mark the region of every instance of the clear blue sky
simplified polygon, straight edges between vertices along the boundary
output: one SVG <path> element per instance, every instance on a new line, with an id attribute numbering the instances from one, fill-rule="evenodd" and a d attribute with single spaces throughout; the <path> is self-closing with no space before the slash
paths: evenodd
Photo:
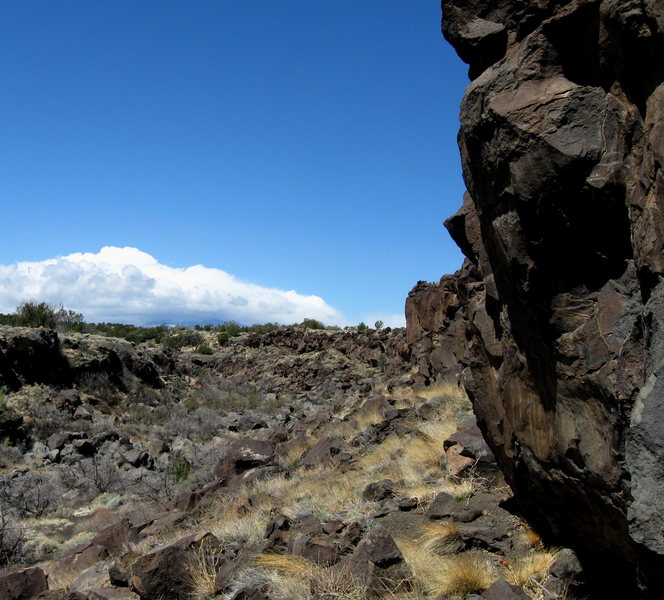
<path id="1" fill-rule="evenodd" d="M 441 224 L 460 205 L 463 189 L 456 139 L 459 101 L 467 84 L 466 68 L 440 34 L 440 8 L 438 0 L 151 0 L 61 1 L 3 0 L 0 24 L 0 198 L 3 210 L 0 287 L 0 313 L 19 296 L 43 294 L 99 317 L 104 311 L 88 309 L 91 294 L 104 292 L 104 286 L 86 283 L 87 297 L 67 294 L 76 287 L 75 276 L 60 264 L 35 284 L 29 267 L 18 268 L 15 263 L 43 261 L 76 253 L 97 253 L 105 246 L 137 248 L 167 267 L 185 268 L 195 265 L 222 270 L 243 282 L 320 297 L 351 323 L 401 313 L 408 290 L 420 279 L 433 281 L 461 266 L 461 256 Z M 227 305 L 222 316 L 234 317 Z"/>

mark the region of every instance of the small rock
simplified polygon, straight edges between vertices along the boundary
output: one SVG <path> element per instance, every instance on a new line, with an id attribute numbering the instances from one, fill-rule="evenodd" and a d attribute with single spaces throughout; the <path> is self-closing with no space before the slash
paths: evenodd
<path id="1" fill-rule="evenodd" d="M 369 501 L 373 501 L 377 502 L 394 496 L 394 482 L 388 479 L 384 479 L 379 481 L 368 484 L 362 492 L 362 498 Z"/>
<path id="2" fill-rule="evenodd" d="M 414 509 L 418 507 L 419 503 L 418 498 L 414 497 L 408 498 L 403 498 L 398 501 L 398 507 L 400 511 L 409 511 Z"/>
<path id="3" fill-rule="evenodd" d="M 88 409 L 83 406 L 78 406 L 72 415 L 73 419 L 80 420 L 85 420 L 92 421 L 92 413 Z"/>
<path id="4" fill-rule="evenodd" d="M 495 582 L 485 591 L 479 596 L 483 600 L 530 600 L 530 598 L 522 588 L 508 583 L 505 579 L 500 579 Z"/>

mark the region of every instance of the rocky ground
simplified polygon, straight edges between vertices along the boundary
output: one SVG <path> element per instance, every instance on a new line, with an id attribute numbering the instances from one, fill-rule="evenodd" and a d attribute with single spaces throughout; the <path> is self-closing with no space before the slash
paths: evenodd
<path id="1" fill-rule="evenodd" d="M 0 330 L 1 437 L 0 460 L 0 599 L 153 599 L 204 598 L 294 600 L 394 598 L 569 598 L 580 589 L 581 570 L 572 551 L 547 549 L 523 519 L 477 428 L 467 400 L 455 385 L 438 383 L 416 390 L 418 368 L 403 354 L 405 330 L 332 331 L 285 328 L 263 334 L 243 334 L 220 346 L 216 335 L 206 332 L 205 355 L 192 347 L 173 352 L 163 345 L 138 344 L 97 336 L 5 327 Z"/>

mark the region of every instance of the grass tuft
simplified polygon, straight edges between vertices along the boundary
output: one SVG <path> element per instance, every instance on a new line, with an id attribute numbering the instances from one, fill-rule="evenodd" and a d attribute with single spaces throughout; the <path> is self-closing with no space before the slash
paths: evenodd
<path id="1" fill-rule="evenodd" d="M 460 551 L 462 544 L 460 537 L 460 531 L 458 526 L 451 522 L 444 521 L 440 522 L 432 522 L 425 525 L 425 532 L 420 538 L 420 543 L 429 551 L 440 555 L 449 554 Z"/>
<path id="2" fill-rule="evenodd" d="M 203 540 L 196 552 L 191 557 L 186 565 L 186 569 L 187 583 L 190 589 L 190 597 L 195 600 L 204 599 L 214 594 L 215 590 L 215 578 L 222 561 L 219 547 L 211 543 L 207 540 Z"/>
<path id="3" fill-rule="evenodd" d="M 490 586 L 496 577 L 493 569 L 484 555 L 473 553 L 465 553 L 448 556 L 440 556 L 432 552 L 422 544 L 411 540 L 400 539 L 395 541 L 413 572 L 417 585 L 425 590 L 425 595 L 429 597 L 436 597 L 440 596 L 451 599 L 463 598 L 470 593 L 481 592 Z"/>
<path id="4" fill-rule="evenodd" d="M 554 550 L 552 551 L 544 551 L 534 552 L 524 556 L 510 564 L 509 572 L 507 578 L 510 583 L 532 590 L 539 587 L 535 582 L 541 583 L 545 578 L 549 569 L 553 563 L 558 552 Z"/>

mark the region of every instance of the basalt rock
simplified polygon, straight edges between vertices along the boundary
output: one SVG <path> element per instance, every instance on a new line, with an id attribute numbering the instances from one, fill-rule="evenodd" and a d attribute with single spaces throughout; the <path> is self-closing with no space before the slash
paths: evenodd
<path id="1" fill-rule="evenodd" d="M 42 328 L 36 329 L 3 327 L 0 333 L 0 384 L 12 390 L 19 389 L 23 383 L 66 384 L 70 382 L 72 378 L 67 361 L 61 352 L 59 338 L 55 331 Z"/>
<path id="2" fill-rule="evenodd" d="M 471 81 L 462 103 L 459 142 L 467 191 L 462 209 L 446 224 L 467 258 L 461 271 L 437 284 L 416 286 L 407 302 L 408 340 L 419 361 L 420 382 L 427 383 L 459 369 L 482 431 L 526 515 L 551 542 L 575 549 L 598 594 L 608 597 L 660 597 L 664 586 L 664 107 L 664 6 L 660 0 L 443 0 L 443 31 L 468 66 Z"/>

